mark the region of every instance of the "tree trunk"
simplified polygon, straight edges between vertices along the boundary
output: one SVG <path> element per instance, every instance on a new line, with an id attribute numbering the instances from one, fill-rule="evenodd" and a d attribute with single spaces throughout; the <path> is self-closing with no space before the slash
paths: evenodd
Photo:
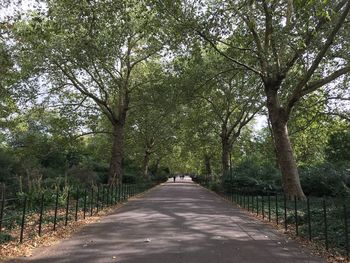
<path id="1" fill-rule="evenodd" d="M 161 158 L 162 157 L 157 157 L 156 159 L 155 170 L 155 174 L 157 174 L 159 169 Z"/>
<path id="2" fill-rule="evenodd" d="M 267 92 L 267 105 L 273 133 L 277 156 L 278 163 L 282 174 L 282 180 L 284 192 L 289 199 L 294 198 L 294 196 L 299 199 L 305 200 L 306 198 L 301 187 L 298 170 L 291 143 L 289 137 L 287 126 L 288 117 L 285 112 L 284 108 L 280 107 L 277 97 L 277 92 Z"/>
<path id="3" fill-rule="evenodd" d="M 143 173 L 145 179 L 149 179 L 148 176 L 148 172 L 150 157 L 151 153 L 147 150 L 145 150 L 144 158 L 143 161 L 143 165 L 142 169 Z"/>
<path id="4" fill-rule="evenodd" d="M 211 178 L 212 173 L 211 164 L 211 157 L 207 154 L 204 155 L 205 169 L 206 174 L 209 178 L 210 180 Z"/>
<path id="5" fill-rule="evenodd" d="M 114 124 L 113 131 L 113 143 L 112 148 L 110 165 L 109 172 L 109 185 L 118 185 L 122 183 L 122 176 L 123 172 L 122 170 L 123 148 L 123 140 L 124 124 L 122 123 L 116 122 L 118 123 Z"/>
<path id="6" fill-rule="evenodd" d="M 230 159 L 230 148 L 229 138 L 225 136 L 222 136 L 222 174 L 223 176 L 227 176 L 229 175 Z"/>

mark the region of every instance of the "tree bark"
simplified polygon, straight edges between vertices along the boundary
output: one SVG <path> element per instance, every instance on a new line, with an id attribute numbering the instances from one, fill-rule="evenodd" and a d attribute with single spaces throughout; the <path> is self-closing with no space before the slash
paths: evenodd
<path id="1" fill-rule="evenodd" d="M 207 154 L 205 154 L 204 157 L 205 170 L 206 174 L 209 178 L 210 179 L 212 174 L 211 163 L 211 157 Z"/>
<path id="2" fill-rule="evenodd" d="M 230 152 L 231 148 L 229 140 L 230 139 L 226 136 L 222 136 L 222 175 L 225 176 L 229 175 L 230 165 Z"/>
<path id="3" fill-rule="evenodd" d="M 156 158 L 155 169 L 155 174 L 157 174 L 159 169 L 161 158 L 162 157 L 158 157 Z"/>
<path id="4" fill-rule="evenodd" d="M 144 178 L 147 179 L 149 179 L 148 172 L 150 157 L 151 153 L 146 149 L 144 154 L 143 165 L 142 169 Z"/>
<path id="5" fill-rule="evenodd" d="M 113 143 L 112 148 L 110 165 L 109 172 L 109 185 L 118 185 L 122 183 L 122 179 L 123 171 L 122 167 L 123 153 L 123 142 L 124 124 L 119 122 L 118 122 L 114 124 L 113 131 Z"/>
<path id="6" fill-rule="evenodd" d="M 280 106 L 277 97 L 277 90 L 275 89 L 267 92 L 267 105 L 273 133 L 274 141 L 276 149 L 278 163 L 282 174 L 282 180 L 284 192 L 286 194 L 287 198 L 291 199 L 295 197 L 299 199 L 305 200 L 306 198 L 301 187 L 298 170 L 291 143 L 289 137 L 287 125 L 288 119 L 285 109 Z"/>

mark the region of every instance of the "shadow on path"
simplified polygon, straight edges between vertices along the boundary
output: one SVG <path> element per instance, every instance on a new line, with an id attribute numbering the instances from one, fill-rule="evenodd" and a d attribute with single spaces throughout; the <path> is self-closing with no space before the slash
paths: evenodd
<path id="1" fill-rule="evenodd" d="M 146 263 L 150 262 L 185 263 L 191 263 L 260 262 L 285 262 L 326 262 L 319 258 L 311 256 L 310 252 L 302 249 L 294 242 L 280 235 L 270 226 L 251 218 L 239 209 L 234 207 L 214 194 L 193 183 L 179 183 L 166 183 L 148 193 L 142 198 L 132 200 L 114 214 L 103 218 L 100 223 L 91 224 L 87 226 L 71 238 L 63 241 L 59 244 L 50 248 L 33 251 L 33 258 L 20 258 L 10 262 L 95 262 Z"/>

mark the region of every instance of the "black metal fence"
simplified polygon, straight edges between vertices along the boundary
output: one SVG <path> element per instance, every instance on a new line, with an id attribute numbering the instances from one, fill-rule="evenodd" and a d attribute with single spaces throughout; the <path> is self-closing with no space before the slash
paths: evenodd
<path id="1" fill-rule="evenodd" d="M 253 189 L 242 188 L 240 189 L 232 189 L 228 192 L 224 193 L 224 197 L 228 200 L 247 210 L 268 221 L 282 226 L 286 230 L 295 234 L 295 235 L 306 239 L 324 247 L 324 248 L 345 256 L 349 261 L 349 233 L 350 203 L 348 198 L 342 198 L 324 197 L 324 198 L 308 196 L 306 200 L 298 200 L 296 197 L 292 198 L 288 198 L 281 192 L 264 191 Z M 202 182 L 204 187 L 209 187 L 208 181 Z"/>
<path id="2" fill-rule="evenodd" d="M 12 196 L 6 195 L 6 188 L 3 184 L 1 188 L 0 201 L 0 244 L 5 243 L 12 240 L 16 240 L 22 243 L 27 239 L 30 239 L 36 235 L 40 236 L 51 231 L 55 231 L 60 227 L 67 226 L 70 221 L 74 221 L 98 214 L 103 209 L 128 200 L 126 199 L 145 191 L 156 184 L 124 184 L 119 186 L 114 186 L 102 185 L 89 188 L 74 188 L 67 187 L 63 189 L 54 191 L 47 190 L 33 194 L 19 193 Z"/>
<path id="3" fill-rule="evenodd" d="M 297 236 L 307 239 L 325 247 L 326 250 L 331 250 L 345 256 L 349 259 L 349 221 L 350 215 L 349 200 L 345 199 L 328 198 L 308 197 L 306 201 L 302 201 L 295 198 L 289 199 L 282 193 L 271 192 L 261 193 L 257 193 L 253 191 L 240 190 L 232 189 L 229 193 L 225 193 L 224 197 L 228 200 L 249 211 L 268 221 L 282 226 L 285 230 L 293 233 Z"/>

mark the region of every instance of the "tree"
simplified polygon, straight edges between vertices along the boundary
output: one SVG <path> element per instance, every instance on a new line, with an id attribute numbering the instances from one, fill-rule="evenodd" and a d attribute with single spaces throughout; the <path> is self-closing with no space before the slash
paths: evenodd
<path id="1" fill-rule="evenodd" d="M 53 93 L 63 94 L 68 99 L 74 99 L 77 104 L 94 107 L 104 114 L 111 124 L 113 137 L 109 175 L 109 184 L 119 184 L 122 180 L 122 167 L 124 136 L 124 129 L 128 111 L 130 107 L 132 93 L 145 83 L 139 82 L 138 74 L 142 74 L 139 70 L 140 65 L 147 62 L 149 58 L 156 55 L 162 48 L 159 34 L 155 32 L 153 28 L 160 28 L 160 23 L 155 14 L 144 2 L 134 1 L 87 1 L 81 2 L 57 0 L 47 2 L 47 13 L 34 13 L 28 21 L 24 19 L 16 25 L 16 33 L 22 57 L 21 65 L 23 69 L 29 68 L 33 79 L 33 72 L 41 76 L 38 80 L 39 86 L 45 76 L 47 87 Z"/>
<path id="2" fill-rule="evenodd" d="M 235 67 L 226 66 L 222 58 L 215 53 L 203 51 L 203 56 L 202 61 L 194 59 L 198 64 L 194 67 L 190 68 L 187 78 L 201 80 L 190 86 L 186 85 L 194 99 L 190 104 L 195 104 L 196 111 L 203 111 L 206 116 L 199 114 L 203 119 L 199 120 L 207 123 L 220 138 L 221 144 L 221 152 L 222 175 L 228 176 L 230 167 L 230 155 L 233 146 L 236 142 L 241 134 L 242 130 L 262 108 L 261 93 L 254 92 L 260 84 L 260 80 L 255 75 Z M 207 162 L 209 156 L 204 154 Z"/>
<path id="3" fill-rule="evenodd" d="M 162 68 L 159 62 L 149 64 L 149 69 L 144 70 L 153 74 L 149 80 L 144 89 L 135 92 L 134 99 L 134 107 L 130 109 L 129 127 L 128 131 L 129 143 L 128 147 L 137 152 L 142 153 L 142 172 L 145 179 L 149 179 L 149 167 L 152 155 L 157 155 L 157 162 L 159 162 L 163 155 L 171 149 L 175 136 L 177 121 L 177 105 L 176 92 L 169 81 L 171 81 Z"/>
<path id="4" fill-rule="evenodd" d="M 297 166 L 289 136 L 287 125 L 293 110 L 301 99 L 329 84 L 342 80 L 342 76 L 350 71 L 350 67 L 348 63 L 349 37 L 349 24 L 347 20 L 350 8 L 350 2 L 345 0 L 317 2 L 313 1 L 230 1 L 219 1 L 211 1 L 204 9 L 190 3 L 177 4 L 173 8 L 166 6 L 176 18 L 177 23 L 184 24 L 208 43 L 213 49 L 226 58 L 228 62 L 254 73 L 261 78 L 266 99 L 266 104 L 274 137 L 278 162 L 283 176 L 283 187 L 286 194 L 290 199 L 294 196 L 300 199 L 305 199 L 300 183 Z"/>

